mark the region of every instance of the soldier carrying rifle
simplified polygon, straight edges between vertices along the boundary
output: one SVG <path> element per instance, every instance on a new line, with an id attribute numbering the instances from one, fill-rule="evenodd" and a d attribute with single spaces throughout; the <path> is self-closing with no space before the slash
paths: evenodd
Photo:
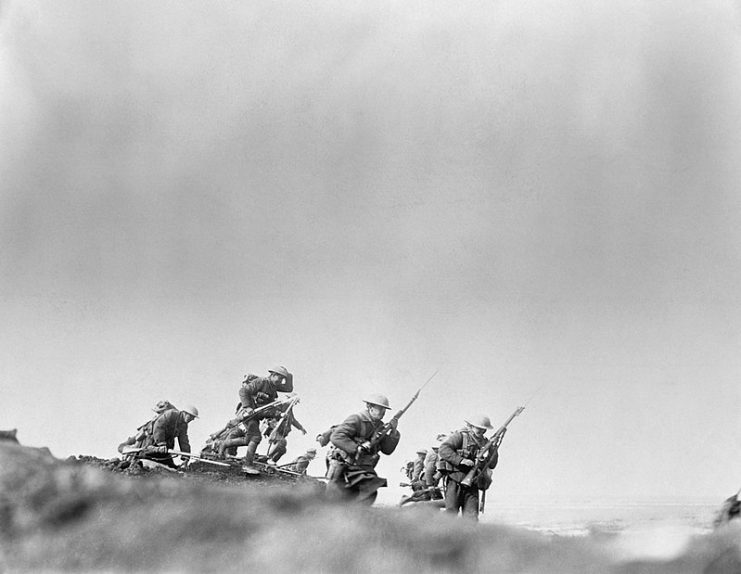
<path id="1" fill-rule="evenodd" d="M 408 403 L 384 424 L 383 418 L 390 407 L 388 398 L 379 394 L 370 394 L 363 399 L 367 409 L 357 414 L 352 414 L 341 423 L 333 428 L 329 438 L 334 448 L 327 472 L 327 492 L 332 496 L 346 496 L 368 504 L 373 504 L 379 488 L 387 486 L 387 479 L 378 477 L 375 471 L 381 453 L 388 455 L 393 453 L 400 441 L 400 434 L 397 428 L 399 420 L 417 399 L 421 391 L 436 376 L 437 370 L 416 392 Z M 316 437 L 321 444 L 323 435 Z"/>
<path id="2" fill-rule="evenodd" d="M 198 410 L 195 406 L 187 406 L 178 410 L 170 402 L 162 401 L 153 409 L 157 415 L 153 420 L 140 427 L 137 435 L 129 438 L 117 448 L 123 454 L 135 453 L 136 457 L 149 459 L 172 468 L 177 468 L 172 458 L 172 451 L 176 438 L 180 448 L 181 458 L 186 458 L 191 451 L 188 435 L 188 424 L 200 416 Z"/>
<path id="3" fill-rule="evenodd" d="M 465 421 L 467 427 L 449 435 L 441 444 L 438 451 L 438 468 L 444 476 L 446 512 L 456 515 L 461 511 L 464 516 L 477 521 L 481 509 L 479 497 L 480 491 L 482 504 L 484 493 L 491 484 L 491 471 L 497 466 L 499 455 L 498 449 L 511 420 L 523 411 L 520 406 L 502 427 L 495 432 L 491 439 L 487 440 L 484 436 L 487 430 L 493 429 L 490 418 L 484 415 L 477 415 Z"/>
<path id="4" fill-rule="evenodd" d="M 270 370 L 268 377 L 259 377 L 253 374 L 246 375 L 239 392 L 240 401 L 237 406 L 235 419 L 229 422 L 225 428 L 211 436 L 213 441 L 212 446 L 222 458 L 226 454 L 236 454 L 237 446 L 247 446 L 243 462 L 242 472 L 252 475 L 259 475 L 259 471 L 253 464 L 257 447 L 261 440 L 260 420 L 276 416 L 279 412 L 278 392 L 289 393 L 293 391 L 293 376 L 283 365 Z"/>
<path id="5" fill-rule="evenodd" d="M 327 475 L 328 480 L 327 491 L 330 496 L 348 497 L 371 504 L 376 500 L 378 488 L 387 486 L 387 481 L 376 474 L 375 469 L 381 453 L 388 455 L 394 452 L 400 439 L 400 434 L 396 428 L 398 421 L 398 416 L 384 424 L 382 420 L 386 412 L 390 408 L 388 398 L 379 394 L 372 394 L 363 399 L 367 409 L 356 414 L 351 415 L 333 429 L 330 439 L 335 448 Z"/>

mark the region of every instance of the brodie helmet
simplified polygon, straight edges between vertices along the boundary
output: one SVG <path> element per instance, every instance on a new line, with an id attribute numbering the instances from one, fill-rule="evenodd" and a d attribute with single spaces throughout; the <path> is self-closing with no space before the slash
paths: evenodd
<path id="1" fill-rule="evenodd" d="M 199 412 L 198 410 L 195 406 L 189 405 L 181 409 L 181 411 L 191 414 L 193 417 L 198 418 L 199 416 Z"/>
<path id="2" fill-rule="evenodd" d="M 269 373 L 273 373 L 278 375 L 284 378 L 288 378 L 289 374 L 288 370 L 283 366 L 278 366 L 276 367 L 268 370 Z"/>
<path id="3" fill-rule="evenodd" d="M 379 394 L 369 394 L 364 397 L 363 400 L 366 404 L 377 406 L 386 409 L 390 409 L 388 398 L 383 395 Z"/>
<path id="4" fill-rule="evenodd" d="M 464 419 L 464 422 L 470 425 L 478 428 L 487 429 L 493 429 L 491 422 L 489 417 L 484 415 L 476 415 L 467 420 Z"/>

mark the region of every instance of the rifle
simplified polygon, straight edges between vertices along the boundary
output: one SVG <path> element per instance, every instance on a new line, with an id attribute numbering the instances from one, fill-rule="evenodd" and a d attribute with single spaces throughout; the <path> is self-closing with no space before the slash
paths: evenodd
<path id="1" fill-rule="evenodd" d="M 294 396 L 289 402 L 285 411 L 276 424 L 269 436 L 267 440 L 271 443 L 276 442 L 278 435 L 281 434 L 290 427 L 291 422 L 287 419 L 292 412 L 293 407 L 299 402 L 299 396 Z M 283 429 L 284 425 L 287 429 Z"/>
<path id="2" fill-rule="evenodd" d="M 279 398 L 272 402 L 254 409 L 252 413 L 243 417 L 238 416 L 235 418 L 230 420 L 223 428 L 216 432 L 209 435 L 209 439 L 207 440 L 207 444 L 214 441 L 216 439 L 223 438 L 224 434 L 240 423 L 253 419 L 258 415 L 266 411 L 287 403 L 294 399 L 296 396 L 288 396 Z"/>
<path id="3" fill-rule="evenodd" d="M 177 455 L 184 457 L 188 457 L 191 459 L 211 464 L 220 466 L 231 467 L 229 463 L 215 461 L 208 459 L 199 457 L 192 454 L 177 450 L 172 449 L 168 449 L 166 454 Z M 146 447 L 135 447 L 131 448 L 124 448 L 122 454 L 131 454 L 138 453 L 142 451 L 146 450 Z"/>
<path id="4" fill-rule="evenodd" d="M 492 436 L 486 444 L 481 448 L 471 469 L 460 483 L 461 485 L 469 487 L 486 471 L 503 438 L 508 426 L 516 416 L 518 416 L 524 409 L 524 407 L 518 407 L 515 411 L 497 431 Z"/>
<path id="5" fill-rule="evenodd" d="M 406 406 L 400 410 L 386 423 L 379 429 L 374 434 L 368 442 L 364 444 L 363 448 L 368 451 L 371 451 L 375 447 L 396 428 L 399 420 L 403 415 L 416 400 L 424 387 L 436 376 L 439 371 L 438 368 L 416 392 Z M 357 463 L 358 456 L 356 454 L 355 461 Z"/>

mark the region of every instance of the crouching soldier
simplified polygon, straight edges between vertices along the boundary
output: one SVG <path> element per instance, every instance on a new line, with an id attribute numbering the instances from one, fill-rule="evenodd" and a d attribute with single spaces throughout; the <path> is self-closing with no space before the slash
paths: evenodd
<path id="1" fill-rule="evenodd" d="M 317 451 L 314 447 L 307 449 L 305 454 L 299 456 L 286 467 L 287 469 L 305 476 L 307 472 L 308 467 L 311 462 L 316 457 Z"/>
<path id="2" fill-rule="evenodd" d="M 390 408 L 388 400 L 384 395 L 373 394 L 364 399 L 366 409 L 357 414 L 352 414 L 342 423 L 336 426 L 330 435 L 330 441 L 335 447 L 332 460 L 327 475 L 328 480 L 327 489 L 330 496 L 349 497 L 370 505 L 376 500 L 378 488 L 387 486 L 387 481 L 376 474 L 375 469 L 381 453 L 389 455 L 395 451 L 400 439 L 400 434 L 396 428 L 397 422 L 394 418 L 385 426 L 382 420 L 386 412 Z"/>
<path id="3" fill-rule="evenodd" d="M 490 421 L 489 417 L 481 415 L 465 420 L 466 428 L 452 433 L 443 441 L 438 450 L 438 468 L 444 477 L 445 485 L 445 508 L 448 513 L 457 515 L 460 510 L 464 516 L 477 520 L 479 512 L 479 496 L 480 490 L 485 490 L 491 485 L 491 469 L 496 467 L 498 460 L 498 443 L 490 446 L 488 469 L 481 473 L 479 480 L 471 484 L 466 478 L 469 472 L 473 468 L 476 459 L 488 442 L 484 435 L 486 431 L 493 428 Z"/>
<path id="4" fill-rule="evenodd" d="M 118 446 L 118 452 L 124 455 L 124 459 L 133 457 L 137 451 L 152 444 L 152 438 L 154 423 L 161 414 L 168 410 L 177 408 L 167 400 L 161 400 L 156 403 L 152 410 L 155 414 L 149 421 L 138 427 L 135 435 L 129 437 Z"/>
<path id="5" fill-rule="evenodd" d="M 165 411 L 153 421 L 150 445 L 140 452 L 140 456 L 173 468 L 177 468 L 168 450 L 174 448 L 176 438 L 178 442 L 179 450 L 185 453 L 190 453 L 191 449 L 188 436 L 188 424 L 200 415 L 195 406 L 188 406 L 180 410 L 170 409 Z"/>

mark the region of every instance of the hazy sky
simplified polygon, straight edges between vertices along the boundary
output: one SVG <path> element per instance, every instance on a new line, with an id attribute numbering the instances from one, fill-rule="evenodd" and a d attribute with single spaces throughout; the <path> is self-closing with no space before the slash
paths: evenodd
<path id="1" fill-rule="evenodd" d="M 0 429 L 17 427 L 23 444 L 49 447 L 57 455 L 116 456 L 116 446 L 148 418 L 156 400 L 196 404 L 203 414 L 189 433 L 195 450 L 232 415 L 242 377 L 284 363 L 293 373 L 301 402 L 295 413 L 310 435 L 292 434 L 287 460 L 307 449 L 315 435 L 360 408 L 364 392 L 383 392 L 398 409 L 433 372 L 440 371 L 401 422 L 402 443 L 379 468 L 394 483 L 405 460 L 474 413 L 487 413 L 498 424 L 539 389 L 506 438 L 494 483 L 498 495 L 710 495 L 722 500 L 741 486 L 741 194 L 741 13 L 738 3 L 699 0 L 416 2 L 58 2 L 26 0 L 0 3 Z"/>

